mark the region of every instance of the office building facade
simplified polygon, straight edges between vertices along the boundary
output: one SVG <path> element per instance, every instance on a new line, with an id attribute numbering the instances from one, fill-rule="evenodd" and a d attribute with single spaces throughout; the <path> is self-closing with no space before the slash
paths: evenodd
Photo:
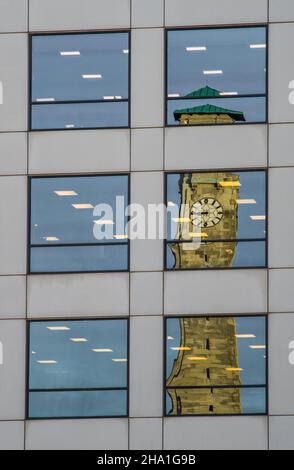
<path id="1" fill-rule="evenodd" d="M 293 243 L 294 111 L 294 8 L 292 0 L 54 0 L 0 0 L 0 450 L 68 449 L 127 450 L 294 449 L 294 247 Z M 165 236 L 131 238 L 127 207 L 132 203 L 148 212 L 150 205 L 167 206 Z"/>

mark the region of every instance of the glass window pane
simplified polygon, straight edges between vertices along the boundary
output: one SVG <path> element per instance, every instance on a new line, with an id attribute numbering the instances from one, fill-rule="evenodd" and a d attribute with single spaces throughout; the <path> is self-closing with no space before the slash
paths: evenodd
<path id="1" fill-rule="evenodd" d="M 30 272 L 58 272 L 109 271 L 119 271 L 126 270 L 128 266 L 128 244 L 120 245 L 111 244 L 100 246 L 91 246 L 57 247 L 31 248 Z"/>
<path id="2" fill-rule="evenodd" d="M 266 185 L 266 171 L 218 171 L 217 172 L 173 173 L 167 175 L 167 192 L 166 196 L 168 208 L 167 227 L 167 269 L 174 269 L 232 267 L 257 267 L 266 265 L 266 232 L 267 220 Z"/>
<path id="3" fill-rule="evenodd" d="M 72 243 L 97 243 L 97 239 L 94 235 L 93 230 L 94 221 L 100 219 L 93 214 L 95 206 L 99 204 L 109 205 L 112 212 L 113 233 L 116 234 L 116 197 L 122 197 L 122 215 L 128 204 L 128 175 L 102 176 L 87 176 L 36 178 L 31 178 L 31 244 L 50 245 L 57 243 L 46 237 L 51 236 L 58 238 L 58 242 L 63 244 Z M 125 215 L 123 219 L 126 224 L 127 219 Z M 113 236 L 112 241 L 116 240 Z"/>
<path id="4" fill-rule="evenodd" d="M 81 417 L 123 416 L 127 416 L 127 392 L 123 390 L 109 390 L 107 391 L 83 391 L 51 392 L 29 392 L 29 399 L 30 418 Z"/>
<path id="5" fill-rule="evenodd" d="M 223 415 L 262 414 L 266 414 L 266 389 L 262 387 L 258 388 L 222 388 L 200 389 L 168 389 L 166 396 L 166 414 L 170 416 L 189 415 Z"/>
<path id="6" fill-rule="evenodd" d="M 187 234 L 186 240 L 192 239 L 198 233 L 202 234 L 202 238 L 210 240 L 253 239 L 264 239 L 266 227 L 266 171 L 227 171 L 225 172 L 175 173 L 167 175 L 167 200 L 175 204 L 170 212 L 171 216 L 168 221 L 168 240 L 181 240 Z M 187 216 L 191 221 L 182 216 L 186 205 Z"/>
<path id="7" fill-rule="evenodd" d="M 114 175 L 110 176 L 87 176 L 71 177 L 31 178 L 31 272 L 117 270 L 128 270 L 128 242 L 125 230 L 127 222 L 125 211 L 128 204 L 128 175 Z M 99 204 L 103 204 L 100 215 L 96 215 L 95 208 Z M 101 223 L 102 218 L 106 223 Z"/>
<path id="8" fill-rule="evenodd" d="M 118 102 L 110 103 L 93 103 L 89 104 L 85 103 L 69 104 L 32 105 L 32 129 L 60 129 L 93 128 L 128 127 L 128 102 Z"/>
<path id="9" fill-rule="evenodd" d="M 33 417 L 49 416 L 119 415 L 126 414 L 126 401 L 128 382 L 128 323 L 126 319 L 120 320 L 64 320 L 46 322 L 45 321 L 30 322 L 29 357 L 29 377 L 30 409 L 29 414 Z"/>
<path id="10" fill-rule="evenodd" d="M 208 414 L 213 413 L 220 414 L 265 413 L 266 397 L 265 393 L 266 383 L 267 346 L 266 331 L 266 316 L 226 316 L 224 317 L 191 317 L 171 318 L 167 319 L 166 336 L 166 386 L 167 390 L 166 409 L 167 414 Z"/>
<path id="11" fill-rule="evenodd" d="M 188 317 L 171 319 L 167 319 L 167 337 L 173 339 L 168 339 L 166 347 L 167 357 L 167 368 L 166 372 L 167 386 L 228 386 L 263 385 L 266 381 L 266 321 L 264 316 L 258 317 Z"/>
<path id="12" fill-rule="evenodd" d="M 266 244 L 264 241 L 234 242 L 208 242 L 204 241 L 199 243 L 168 243 L 166 249 L 166 268 L 175 270 L 188 269 L 238 268 L 257 267 L 266 267 Z"/>
<path id="13" fill-rule="evenodd" d="M 266 118 L 266 59 L 267 35 L 265 27 L 244 27 L 240 28 L 220 28 L 177 30 L 168 30 L 168 46 L 167 50 L 168 64 L 167 92 L 168 106 L 168 125 L 177 125 L 218 124 L 216 123 L 230 124 L 244 122 L 264 122 Z M 263 95 L 262 99 L 245 98 L 249 95 Z M 176 109 L 181 110 L 175 119 L 173 113 Z M 211 105 L 220 109 L 210 109 Z M 191 109 L 185 114 L 182 110 Z M 199 111 L 199 106 L 205 108 Z M 221 99 L 229 97 L 233 99 Z"/>
<path id="14" fill-rule="evenodd" d="M 128 103 L 113 104 L 112 100 L 128 100 L 129 88 L 129 36 L 127 32 L 112 32 L 106 33 L 69 34 L 38 35 L 32 36 L 32 103 L 38 103 L 38 106 L 33 106 L 32 129 L 78 127 L 119 127 L 128 125 Z M 88 101 L 101 102 L 99 105 L 81 104 Z M 66 104 L 61 105 L 53 104 L 59 102 Z M 80 103 L 76 105 L 69 104 L 73 102 Z"/>
<path id="15" fill-rule="evenodd" d="M 30 323 L 30 389 L 91 388 L 127 387 L 127 320 L 122 320 L 94 320 L 70 321 L 64 320 L 46 322 L 40 321 Z M 48 364 L 42 361 L 55 361 Z M 113 359 L 120 359 L 125 361 L 117 361 Z"/>
<path id="16" fill-rule="evenodd" d="M 45 35 L 37 35 L 32 37 L 32 100 L 53 98 L 57 101 L 81 101 L 102 99 L 106 96 L 120 96 L 128 99 L 128 54 L 124 53 L 128 50 L 128 33 L 120 33 L 63 34 Z"/>
<path id="17" fill-rule="evenodd" d="M 234 120 L 238 124 L 245 122 L 257 123 L 266 121 L 266 101 L 265 97 L 252 97 L 248 98 L 223 99 L 195 100 L 168 100 L 168 125 L 223 124 L 233 124 L 227 116 Z"/>

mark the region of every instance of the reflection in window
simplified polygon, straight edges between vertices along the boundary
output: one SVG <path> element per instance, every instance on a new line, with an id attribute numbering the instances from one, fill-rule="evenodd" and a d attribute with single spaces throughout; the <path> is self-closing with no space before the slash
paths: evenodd
<path id="1" fill-rule="evenodd" d="M 52 321 L 48 322 L 38 321 L 30 323 L 29 358 L 29 403 L 28 418 L 111 416 L 127 416 L 128 371 L 128 320 L 121 320 L 112 320 Z"/>
<path id="2" fill-rule="evenodd" d="M 36 35 L 32 36 L 32 76 L 31 129 L 64 129 L 87 128 L 120 127 L 128 127 L 129 123 L 128 112 L 129 78 L 129 34 L 125 32 L 106 33 Z"/>
<path id="3" fill-rule="evenodd" d="M 167 203 L 169 207 L 166 250 L 166 269 L 192 269 L 262 267 L 266 266 L 266 171 L 217 171 L 215 172 L 189 173 L 172 173 L 167 175 Z"/>
<path id="4" fill-rule="evenodd" d="M 128 238 L 125 232 L 127 220 L 124 215 L 128 202 L 128 175 L 102 176 L 46 177 L 35 177 L 31 179 L 31 217 L 30 272 L 80 272 L 103 271 L 123 271 L 128 269 L 128 253 L 129 249 Z M 103 213 L 101 217 L 95 215 L 94 207 L 99 204 L 105 204 L 111 212 L 109 215 Z M 97 238 L 96 229 L 101 231 L 104 238 Z M 118 197 L 121 204 L 116 205 Z M 115 213 L 118 206 L 120 213 Z"/>
<path id="5" fill-rule="evenodd" d="M 267 409 L 266 390 L 266 316 L 261 316 L 249 317 L 194 317 L 172 318 L 167 319 L 166 356 L 166 415 L 181 415 L 252 414 L 265 414 Z"/>
<path id="6" fill-rule="evenodd" d="M 167 54 L 168 59 L 167 72 L 167 125 L 231 124 L 249 122 L 266 122 L 266 59 L 267 35 L 265 27 L 247 27 L 235 28 L 172 30 L 168 31 Z"/>

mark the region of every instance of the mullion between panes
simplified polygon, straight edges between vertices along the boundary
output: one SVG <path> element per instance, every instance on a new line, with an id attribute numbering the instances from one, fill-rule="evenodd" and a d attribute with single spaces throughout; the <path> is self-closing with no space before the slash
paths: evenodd
<path id="1" fill-rule="evenodd" d="M 192 386 L 184 386 L 186 385 L 180 386 L 166 386 L 166 390 L 177 390 L 175 389 L 182 390 L 190 390 L 198 389 L 196 390 L 205 389 L 225 389 L 246 388 L 250 389 L 259 388 L 266 388 L 267 384 L 261 384 L 253 385 L 249 384 L 251 385 L 220 385 Z"/>
<path id="2" fill-rule="evenodd" d="M 203 244 L 206 243 L 232 243 L 232 242 L 236 243 L 257 242 L 265 242 L 268 240 L 265 238 L 259 238 L 255 239 L 251 238 L 245 239 L 206 239 L 208 238 L 203 239 L 202 240 L 200 236 L 199 239 L 199 243 Z M 187 239 L 189 240 L 185 240 L 173 239 L 175 240 L 170 239 L 165 242 L 169 244 L 174 243 L 178 243 L 178 244 L 182 243 L 186 244 L 187 243 L 191 243 L 193 244 L 198 243 L 198 241 Z"/>

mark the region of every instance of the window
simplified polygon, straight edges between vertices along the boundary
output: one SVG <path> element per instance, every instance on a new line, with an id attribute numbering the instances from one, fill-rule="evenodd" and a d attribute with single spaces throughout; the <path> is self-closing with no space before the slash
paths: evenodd
<path id="1" fill-rule="evenodd" d="M 31 129 L 65 129 L 129 127 L 129 32 L 114 32 L 107 33 L 33 35 L 31 39 L 32 62 L 31 81 Z"/>
<path id="2" fill-rule="evenodd" d="M 261 170 L 255 171 L 227 171 L 223 171 L 188 173 L 167 173 L 167 199 L 166 203 L 168 207 L 166 253 L 166 268 L 171 270 L 194 269 L 265 267 L 267 263 L 266 247 L 267 211 L 266 194 L 267 178 L 266 171 Z"/>
<path id="3" fill-rule="evenodd" d="M 128 175 L 101 175 L 99 176 L 42 177 L 31 177 L 30 250 L 30 261 L 29 272 L 35 273 L 66 272 L 128 271 L 128 259 L 129 245 L 127 235 L 125 231 L 127 221 L 125 213 L 128 202 Z"/>
<path id="4" fill-rule="evenodd" d="M 127 416 L 128 412 L 128 321 L 124 319 L 114 320 L 35 321 L 29 322 L 29 383 L 28 418 L 54 418 L 116 416 Z"/>
<path id="5" fill-rule="evenodd" d="M 266 414 L 267 408 L 267 337 L 266 316 L 226 316 L 224 317 L 192 317 L 170 318 L 166 319 L 166 389 L 165 408 L 167 416 L 204 415 L 221 415 Z"/>
<path id="6" fill-rule="evenodd" d="M 239 27 L 206 29 L 168 30 L 167 37 L 167 125 L 236 124 L 266 121 L 267 67 L 267 28 L 263 27 Z"/>

